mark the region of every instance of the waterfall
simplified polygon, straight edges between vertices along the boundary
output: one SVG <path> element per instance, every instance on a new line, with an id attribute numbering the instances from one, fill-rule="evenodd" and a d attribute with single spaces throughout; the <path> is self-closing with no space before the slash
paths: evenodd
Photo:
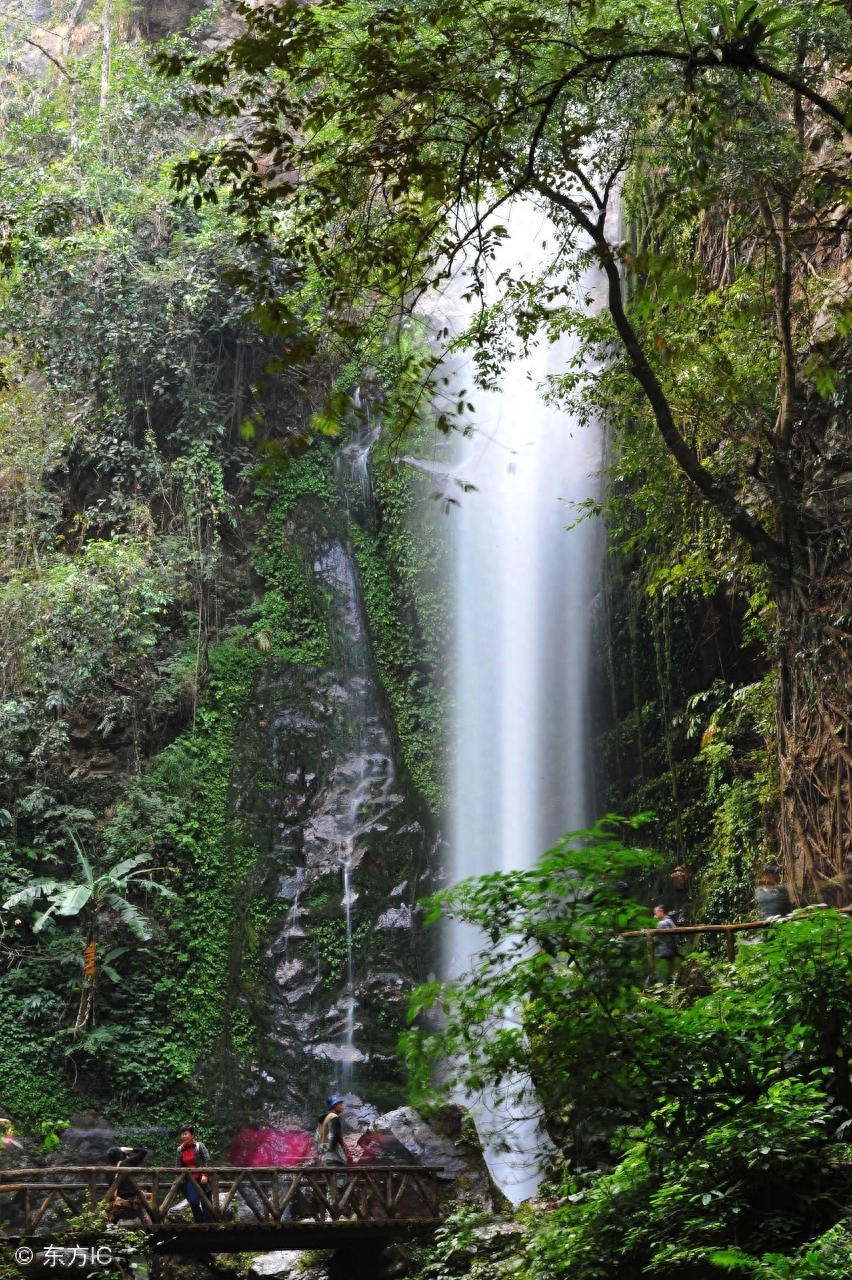
<path id="1" fill-rule="evenodd" d="M 343 1040 L 345 1055 L 342 1061 L 342 1071 L 345 1081 L 349 1082 L 355 1056 L 354 1031 L 356 1002 L 354 972 L 354 958 L 352 924 L 352 905 L 357 896 L 352 890 L 351 881 L 351 862 L 344 854 L 343 869 L 343 906 L 345 915 L 346 945 L 346 987 L 344 992 L 345 1016 Z"/>
<path id="2" fill-rule="evenodd" d="M 527 868 L 566 831 L 587 825 L 592 816 L 589 734 L 590 619 L 600 574 L 600 533 L 590 519 L 565 530 L 578 519 L 572 504 L 597 495 L 603 436 L 597 427 L 581 427 L 571 415 L 546 403 L 540 387 L 547 376 L 565 371 L 576 348 L 568 336 L 551 345 L 544 337 L 527 357 L 508 363 L 499 392 L 471 392 L 473 372 L 469 365 L 454 363 L 452 383 L 467 390 L 475 405 L 470 434 L 459 442 L 454 478 L 476 490 L 465 493 L 451 519 L 455 633 L 453 757 L 450 804 L 452 881 L 493 871 Z M 530 1111 L 513 1116 L 486 1108 L 478 1119 L 492 1171 L 508 1196 L 517 1201 L 532 1193 L 539 1179 L 537 1152 L 543 1138 Z M 515 277 L 541 269 L 543 239 L 553 241 L 553 228 L 532 204 L 513 207 L 497 269 L 510 269 Z M 451 974 L 461 972 L 484 939 L 457 927 L 448 937 L 446 967 Z M 518 1149 L 507 1154 L 489 1135 L 500 1132 Z M 450 321 L 457 330 L 467 317 L 456 315 Z"/>

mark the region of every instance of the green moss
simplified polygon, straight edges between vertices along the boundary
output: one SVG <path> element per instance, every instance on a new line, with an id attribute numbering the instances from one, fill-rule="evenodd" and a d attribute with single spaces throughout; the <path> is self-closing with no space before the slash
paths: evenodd
<path id="1" fill-rule="evenodd" d="M 309 933 L 309 938 L 319 959 L 324 967 L 324 982 L 331 984 L 340 982 L 345 976 L 348 952 L 345 921 L 338 917 L 312 924 Z M 374 939 L 370 921 L 365 921 L 353 931 L 352 940 L 353 954 L 361 955 Z"/>
<path id="2" fill-rule="evenodd" d="M 417 787 L 435 815 L 443 807 L 446 763 L 446 693 L 443 676 L 449 621 L 444 569 L 445 543 L 436 530 L 424 525 L 414 530 L 411 515 L 418 497 L 411 468 L 395 465 L 386 454 L 380 453 L 375 466 L 375 491 L 379 517 L 374 528 L 361 524 L 352 527 L 352 540 L 360 572 L 362 591 L 379 673 L 390 704 L 404 759 Z"/>
<path id="3" fill-rule="evenodd" d="M 333 472 L 333 453 L 327 442 L 320 442 L 290 464 L 265 485 L 257 500 L 265 509 L 265 520 L 252 552 L 252 564 L 264 583 L 265 593 L 256 613 L 254 635 L 263 649 L 291 661 L 319 665 L 327 664 L 330 654 L 327 601 L 312 572 L 312 549 L 304 534 L 331 516 L 336 497 Z"/>

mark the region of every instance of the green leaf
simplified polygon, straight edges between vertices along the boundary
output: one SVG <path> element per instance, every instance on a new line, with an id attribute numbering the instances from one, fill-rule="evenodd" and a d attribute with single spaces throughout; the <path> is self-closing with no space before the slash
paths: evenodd
<path id="1" fill-rule="evenodd" d="M 73 916 L 79 914 L 89 901 L 92 895 L 92 888 L 88 885 L 75 885 L 67 888 L 58 898 L 56 904 L 57 914 L 64 916 Z"/>

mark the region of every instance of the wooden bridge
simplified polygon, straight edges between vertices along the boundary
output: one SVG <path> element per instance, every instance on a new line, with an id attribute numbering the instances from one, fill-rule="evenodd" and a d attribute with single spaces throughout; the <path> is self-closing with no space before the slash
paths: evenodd
<path id="1" fill-rule="evenodd" d="M 84 1218 L 105 1210 L 108 1221 L 126 1220 L 132 1230 L 143 1230 L 155 1252 L 187 1254 L 337 1247 L 430 1230 L 443 1219 L 438 1182 L 441 1166 L 379 1166 L 363 1164 L 343 1167 L 211 1167 L 203 1171 L 208 1181 L 194 1183 L 211 1222 L 194 1222 L 186 1202 L 187 1170 L 171 1167 L 59 1166 L 50 1168 L 11 1170 L 0 1174 L 0 1217 L 4 1224 L 3 1238 L 37 1249 L 48 1243 L 96 1234 L 104 1240 L 103 1230 L 89 1229 Z"/>

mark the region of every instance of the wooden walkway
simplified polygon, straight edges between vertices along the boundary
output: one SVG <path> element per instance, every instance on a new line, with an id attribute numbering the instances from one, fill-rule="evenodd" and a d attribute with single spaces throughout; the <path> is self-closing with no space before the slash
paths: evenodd
<path id="1" fill-rule="evenodd" d="M 652 967 L 653 959 L 653 943 L 670 936 L 708 934 L 725 935 L 727 958 L 733 963 L 736 952 L 736 933 L 748 931 L 758 931 L 774 927 L 791 919 L 800 919 L 809 908 L 799 908 L 788 916 L 773 917 L 769 919 L 733 923 L 689 925 L 662 930 L 655 927 L 638 930 L 623 931 L 619 936 L 626 938 L 641 937 L 646 938 L 646 949 Z M 852 907 L 832 908 L 839 914 L 852 914 Z"/>
<path id="2" fill-rule="evenodd" d="M 214 1167 L 204 1170 L 207 1184 L 194 1183 L 212 1221 L 196 1224 L 186 1202 L 187 1171 L 173 1167 L 56 1166 L 51 1168 L 11 1170 L 0 1174 L 1 1217 L 5 1224 L 2 1238 L 39 1245 L 72 1236 L 81 1227 L 71 1220 L 106 1209 L 108 1218 L 145 1232 L 153 1249 L 162 1253 L 197 1253 L 337 1247 L 431 1229 L 443 1220 L 438 1183 L 439 1166 L 377 1166 L 364 1164 L 344 1167 Z M 120 1182 L 125 1193 L 136 1192 L 133 1200 L 118 1196 Z"/>

